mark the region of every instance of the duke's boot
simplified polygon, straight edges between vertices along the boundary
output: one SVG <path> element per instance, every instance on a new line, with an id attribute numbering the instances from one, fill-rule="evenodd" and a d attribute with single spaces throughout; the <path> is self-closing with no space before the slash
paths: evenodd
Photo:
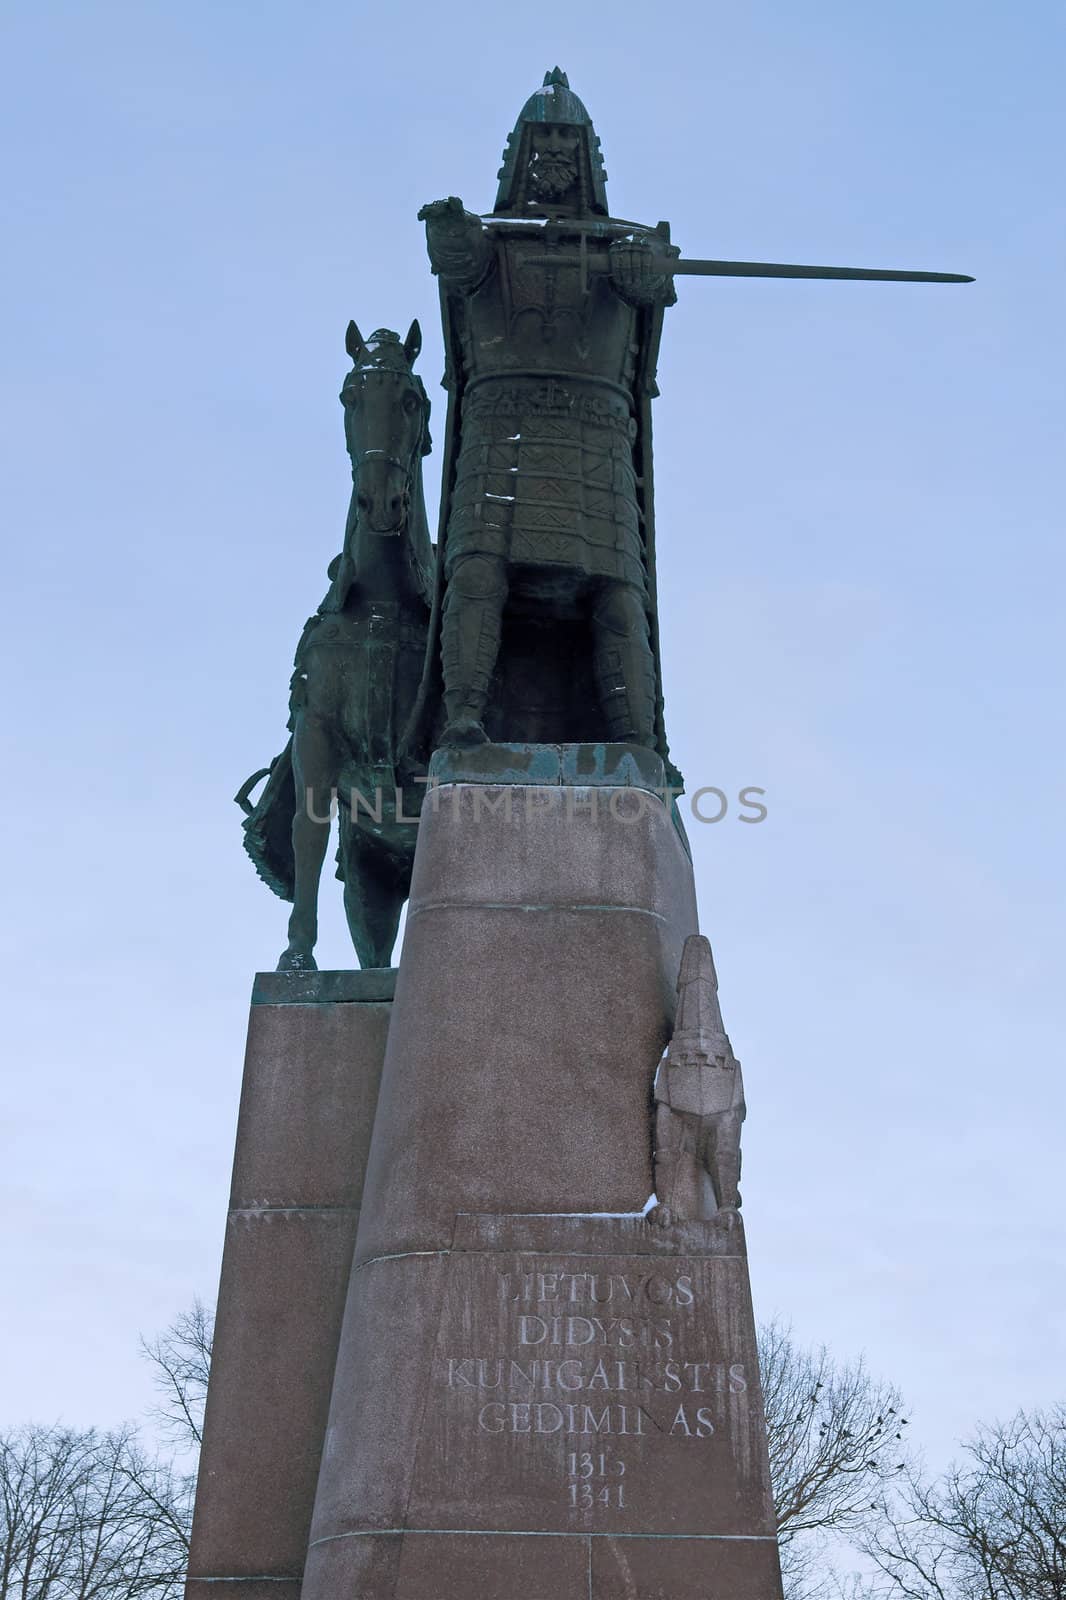
<path id="1" fill-rule="evenodd" d="M 507 582 L 503 558 L 485 555 L 471 555 L 458 560 L 447 582 L 442 622 L 441 650 L 444 681 L 444 699 L 448 722 L 441 739 L 444 744 L 467 746 L 485 742 L 487 736 L 482 722 L 500 645 L 502 614 L 507 595 Z"/>
<path id="2" fill-rule="evenodd" d="M 594 641 L 594 675 L 610 742 L 629 742 L 648 748 L 655 748 L 655 670 L 649 639 L 649 625 L 644 598 L 633 585 L 612 584 L 601 593 L 592 614 Z"/>

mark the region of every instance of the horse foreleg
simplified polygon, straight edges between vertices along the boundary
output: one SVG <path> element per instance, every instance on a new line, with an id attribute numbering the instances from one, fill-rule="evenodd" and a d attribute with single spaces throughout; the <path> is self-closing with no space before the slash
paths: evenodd
<path id="1" fill-rule="evenodd" d="M 317 903 L 321 870 L 328 845 L 330 829 L 329 822 L 317 822 L 302 809 L 294 816 L 292 834 L 295 868 L 295 888 L 292 912 L 288 924 L 288 944 L 278 963 L 278 971 L 316 970 L 316 963 L 312 952 L 317 941 Z"/>
<path id="2" fill-rule="evenodd" d="M 328 782 L 331 766 L 327 741 L 314 723 L 302 725 L 298 722 L 293 748 L 293 762 L 297 804 L 292 825 L 292 841 L 295 866 L 293 908 L 288 925 L 288 944 L 278 963 L 278 971 L 317 970 L 312 951 L 318 938 L 317 907 L 321 871 L 329 840 L 334 791 Z"/>

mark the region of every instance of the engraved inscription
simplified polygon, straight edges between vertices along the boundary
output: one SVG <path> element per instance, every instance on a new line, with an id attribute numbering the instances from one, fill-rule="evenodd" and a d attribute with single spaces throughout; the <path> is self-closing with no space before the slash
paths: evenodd
<path id="1" fill-rule="evenodd" d="M 491 1479 L 493 1451 L 507 1450 L 499 1459 L 509 1474 L 524 1460 L 524 1472 L 547 1488 L 554 1478 L 564 1525 L 605 1518 L 607 1526 L 627 1526 L 625 1514 L 640 1507 L 663 1449 L 709 1449 L 748 1384 L 745 1363 L 714 1347 L 715 1316 L 701 1307 L 700 1276 L 674 1262 L 648 1270 L 575 1270 L 572 1264 L 545 1263 L 542 1258 L 534 1270 L 478 1270 L 476 1293 L 457 1302 L 453 1348 L 440 1347 L 435 1385 L 448 1396 L 447 1429 L 467 1430 L 483 1442 L 479 1454 Z M 496 1304 L 495 1315 L 485 1299 L 487 1290 Z"/>

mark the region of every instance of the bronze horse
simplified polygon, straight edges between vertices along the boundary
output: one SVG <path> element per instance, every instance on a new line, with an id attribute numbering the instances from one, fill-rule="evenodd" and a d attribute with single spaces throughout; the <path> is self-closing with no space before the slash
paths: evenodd
<path id="1" fill-rule="evenodd" d="M 416 698 L 425 655 L 433 584 L 433 558 L 422 487 L 422 459 L 430 450 L 428 397 L 412 366 L 422 343 L 417 320 L 402 343 L 397 333 L 379 329 L 365 342 L 353 321 L 347 329 L 346 348 L 354 363 L 341 392 L 354 485 L 341 554 L 329 565 L 330 591 L 302 631 L 290 687 L 290 742 L 270 767 L 252 775 L 235 798 L 245 811 L 245 845 L 264 881 L 293 907 L 278 971 L 314 970 L 319 882 L 334 810 L 339 816 L 338 877 L 342 878 L 348 927 L 362 967 L 388 966 L 408 891 L 423 787 L 414 781 L 423 774 L 400 754 L 400 738 Z M 269 780 L 254 806 L 249 793 L 264 775 Z"/>

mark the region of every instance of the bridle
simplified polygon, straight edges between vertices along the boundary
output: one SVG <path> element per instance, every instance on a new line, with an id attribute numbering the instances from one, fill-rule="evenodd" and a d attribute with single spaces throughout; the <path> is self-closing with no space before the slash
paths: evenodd
<path id="1" fill-rule="evenodd" d="M 353 385 L 352 379 L 358 377 L 362 391 L 367 392 L 366 378 L 372 372 L 379 376 L 387 376 L 408 381 L 419 402 L 420 422 L 407 461 L 402 461 L 383 449 L 371 448 L 361 451 L 349 450 L 354 478 L 364 462 L 372 458 L 380 460 L 399 469 L 404 475 L 405 484 L 411 483 L 415 474 L 418 457 L 425 452 L 423 448 L 426 432 L 428 402 L 421 384 L 412 374 L 391 368 L 377 366 L 358 369 L 346 383 L 341 394 L 347 412 L 348 404 L 346 397 Z"/>

